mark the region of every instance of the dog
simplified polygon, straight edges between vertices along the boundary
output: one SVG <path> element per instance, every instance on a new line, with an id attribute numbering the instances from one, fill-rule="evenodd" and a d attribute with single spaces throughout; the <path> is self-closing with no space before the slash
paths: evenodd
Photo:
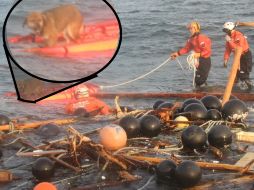
<path id="1" fill-rule="evenodd" d="M 22 26 L 26 26 L 31 29 L 34 36 L 40 36 L 43 38 L 43 42 L 42 46 L 45 47 L 45 46 L 49 47 L 54 46 L 57 42 L 59 35 L 62 34 L 64 38 L 67 43 L 74 41 L 74 42 L 78 39 L 83 28 L 83 17 L 81 13 L 78 8 L 73 5 L 67 4 L 69 5 L 62 5 L 58 7 L 47 10 L 43 12 L 32 12 L 28 14 Z"/>

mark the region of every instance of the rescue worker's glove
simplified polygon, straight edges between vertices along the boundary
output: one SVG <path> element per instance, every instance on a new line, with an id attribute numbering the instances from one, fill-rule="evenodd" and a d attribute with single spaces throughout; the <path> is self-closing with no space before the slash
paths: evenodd
<path id="1" fill-rule="evenodd" d="M 231 41 L 231 38 L 228 34 L 227 36 L 226 34 L 225 39 L 227 42 Z"/>
<path id="2" fill-rule="evenodd" d="M 227 68 L 228 60 L 224 60 L 224 65 L 223 63 L 224 68 Z"/>
<path id="3" fill-rule="evenodd" d="M 177 57 L 179 56 L 178 52 L 173 52 L 175 53 L 170 54 L 170 58 L 173 60 Z"/>
<path id="4" fill-rule="evenodd" d="M 201 54 L 199 53 L 193 53 L 194 58 L 199 58 Z"/>

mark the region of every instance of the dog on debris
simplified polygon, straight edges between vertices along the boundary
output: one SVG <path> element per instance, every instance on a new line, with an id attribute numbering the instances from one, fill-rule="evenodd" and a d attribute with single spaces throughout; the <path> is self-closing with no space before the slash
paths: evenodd
<path id="1" fill-rule="evenodd" d="M 74 41 L 74 42 L 78 39 L 83 28 L 83 17 L 81 13 L 76 6 L 70 4 L 68 5 L 64 5 L 41 12 L 32 12 L 28 14 L 24 22 L 23 26 L 26 26 L 31 29 L 34 36 L 40 36 L 43 38 L 43 42 L 42 47 L 48 47 L 53 46 L 57 43 L 58 37 L 62 34 L 64 38 L 67 43 Z"/>

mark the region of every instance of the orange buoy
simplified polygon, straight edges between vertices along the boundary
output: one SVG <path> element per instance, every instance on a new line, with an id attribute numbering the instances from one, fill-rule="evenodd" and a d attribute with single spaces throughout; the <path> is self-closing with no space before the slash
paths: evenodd
<path id="1" fill-rule="evenodd" d="M 42 182 L 38 184 L 34 187 L 34 189 L 32 190 L 57 190 L 57 188 L 51 183 L 46 182 Z"/>
<path id="2" fill-rule="evenodd" d="M 121 148 L 125 146 L 127 141 L 127 135 L 125 131 L 122 127 L 119 126 L 114 124 L 110 124 L 102 128 L 99 133 L 100 142 L 106 149 L 111 150 L 116 150 Z"/>

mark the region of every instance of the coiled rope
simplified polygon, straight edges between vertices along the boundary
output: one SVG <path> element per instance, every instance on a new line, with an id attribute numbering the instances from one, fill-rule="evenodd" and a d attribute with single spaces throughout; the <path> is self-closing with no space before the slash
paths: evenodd
<path id="1" fill-rule="evenodd" d="M 134 79 L 118 84 L 105 86 L 100 86 L 101 89 L 108 88 L 112 88 L 128 84 L 141 79 L 145 77 L 154 72 L 164 65 L 170 61 L 171 61 L 171 58 L 169 58 L 166 60 L 158 66 L 149 72 L 144 74 L 145 75 L 142 75 Z"/>
<path id="2" fill-rule="evenodd" d="M 192 82 L 194 88 L 195 86 L 195 82 L 196 72 L 196 68 L 195 63 L 197 63 L 198 59 L 194 57 L 194 53 L 190 53 L 192 54 L 188 55 L 186 60 L 188 65 L 188 70 L 193 70 L 193 78 Z M 182 70 L 184 70 L 182 65 L 179 59 L 177 57 L 176 59 Z"/>

